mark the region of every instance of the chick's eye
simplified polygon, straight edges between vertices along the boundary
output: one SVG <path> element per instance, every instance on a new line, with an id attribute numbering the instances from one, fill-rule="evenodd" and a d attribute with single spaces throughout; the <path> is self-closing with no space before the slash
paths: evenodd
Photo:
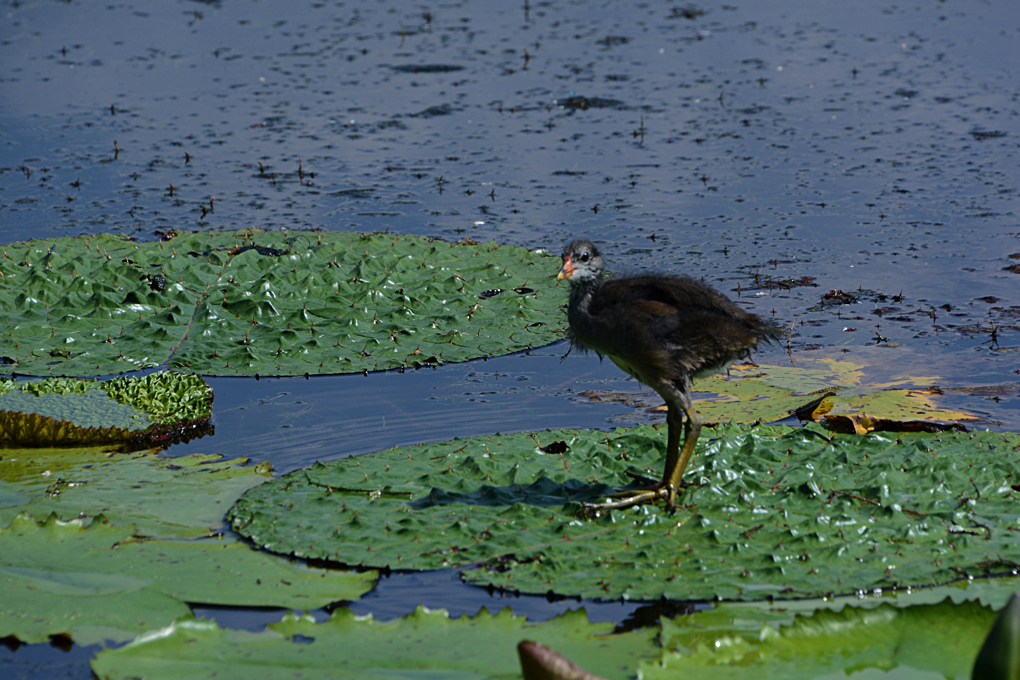
<path id="1" fill-rule="evenodd" d="M 583 263 L 588 261 L 590 257 L 589 253 L 585 252 L 583 254 L 582 252 L 580 259 Z"/>

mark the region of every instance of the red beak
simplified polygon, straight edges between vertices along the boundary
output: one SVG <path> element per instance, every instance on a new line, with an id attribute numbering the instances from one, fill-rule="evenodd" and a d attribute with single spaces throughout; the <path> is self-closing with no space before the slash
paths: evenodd
<path id="1" fill-rule="evenodd" d="M 564 258 L 562 267 L 557 276 L 557 280 L 569 279 L 573 274 L 575 270 L 571 260 L 570 255 Z"/>

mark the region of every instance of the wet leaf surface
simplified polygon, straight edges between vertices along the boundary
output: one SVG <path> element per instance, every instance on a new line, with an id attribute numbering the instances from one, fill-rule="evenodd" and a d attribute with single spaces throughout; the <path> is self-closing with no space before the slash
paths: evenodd
<path id="1" fill-rule="evenodd" d="M 520 248 L 487 244 L 460 245 L 409 236 L 331 232 L 267 232 L 249 231 L 179 234 L 171 241 L 137 243 L 109 235 L 8 244 L 0 261 L 1 353 L 18 373 L 38 375 L 96 375 L 163 365 L 197 373 L 224 375 L 277 375 L 330 374 L 428 366 L 514 352 L 549 343 L 562 336 L 566 318 L 559 309 L 566 294 L 553 278 L 558 260 Z M 151 277 L 157 275 L 170 283 L 153 288 Z M 494 288 L 508 289 L 503 295 L 487 295 Z"/>
<path id="2" fill-rule="evenodd" d="M 996 615 L 991 607 L 956 597 L 905 607 L 896 602 L 827 603 L 817 610 L 802 606 L 724 604 L 678 617 L 664 617 L 635 632 L 611 633 L 609 626 L 588 623 L 582 610 L 536 625 L 503 611 L 494 616 L 483 610 L 473 617 L 447 618 L 446 612 L 420 609 L 402 618 L 383 623 L 338 609 L 328 621 L 318 624 L 309 618 L 290 616 L 258 633 L 222 629 L 214 622 L 185 617 L 120 649 L 103 651 L 92 661 L 93 670 L 105 680 L 136 677 L 169 678 L 184 674 L 199 678 L 292 677 L 296 672 L 307 678 L 399 677 L 404 678 L 515 678 L 520 676 L 514 646 L 521 640 L 536 640 L 598 676 L 609 678 L 746 678 L 750 673 L 777 678 L 817 678 L 827 673 L 841 674 L 847 669 L 885 678 L 965 677 Z"/>
<path id="3" fill-rule="evenodd" d="M 146 631 L 154 629 L 190 612 L 186 603 L 149 588 L 140 587 L 137 582 L 115 576 L 82 575 L 22 573 L 8 569 L 0 569 L 4 583 L 4 595 L 0 603 L 0 629 L 14 645 L 49 642 L 56 635 L 66 636 L 76 644 L 84 646 L 107 641 L 125 642 Z M 101 592 L 101 586 L 107 586 L 107 592 Z"/>
<path id="4" fill-rule="evenodd" d="M 87 524 L 81 520 L 59 521 L 54 513 L 43 522 L 23 513 L 0 531 L 0 575 L 4 580 L 4 596 L 0 602 L 0 637 L 13 636 L 23 642 L 41 642 L 56 634 L 66 634 L 79 644 L 89 644 L 106 639 L 124 641 L 148 630 L 165 625 L 189 611 L 188 603 L 207 603 L 230 606 L 281 607 L 300 610 L 319 608 L 338 600 L 357 598 L 371 587 L 375 575 L 311 568 L 256 551 L 228 537 L 202 540 L 150 540 L 138 534 L 135 526 L 116 526 L 101 516 Z"/>
<path id="5" fill-rule="evenodd" d="M 834 674 L 873 672 L 871 677 L 905 680 L 926 677 L 964 678 L 969 676 L 976 655 L 995 618 L 995 612 L 974 602 L 955 604 L 945 601 L 938 604 L 899 608 L 884 604 L 874 609 L 845 608 L 838 612 L 823 610 L 797 617 L 787 625 L 764 625 L 754 634 L 736 634 L 733 629 L 706 627 L 705 623 L 732 615 L 726 608 L 664 622 L 662 636 L 664 650 L 660 663 L 641 663 L 641 677 L 658 680 L 669 678 L 727 680 L 746 677 L 755 673 L 792 680 L 808 680 Z"/>
<path id="6" fill-rule="evenodd" d="M 1020 567 L 1011 551 L 1018 528 L 1011 480 L 1020 477 L 1020 435 L 979 432 L 967 434 L 834 436 L 813 425 L 802 428 L 732 428 L 702 437 L 680 509 L 672 516 L 660 507 L 645 506 L 593 520 L 581 519 L 578 504 L 630 483 L 627 470 L 659 476 L 666 433 L 648 426 L 614 432 L 565 431 L 485 437 L 396 449 L 302 469 L 247 491 L 229 514 L 234 529 L 266 550 L 357 565 L 411 569 L 469 566 L 465 580 L 515 591 L 601 598 L 743 599 L 811 597 L 876 588 L 933 585 L 971 576 L 1010 572 Z M 565 454 L 543 454 L 538 448 L 561 439 L 570 446 Z"/>
<path id="7" fill-rule="evenodd" d="M 372 587 L 376 574 L 313 567 L 254 550 L 223 533 L 223 513 L 243 490 L 263 480 L 265 471 L 242 460 L 226 461 L 210 454 L 160 460 L 151 453 L 114 453 L 98 449 L 6 449 L 0 456 L 0 569 L 5 585 L 0 604 L 0 637 L 11 636 L 22 642 L 40 642 L 62 633 L 80 645 L 106 640 L 123 641 L 152 628 L 165 625 L 189 610 L 188 603 L 236 606 L 319 608 L 338 600 L 357 598 Z"/>
<path id="8" fill-rule="evenodd" d="M 258 634 L 220 629 L 214 622 L 183 618 L 165 630 L 141 638 L 122 648 L 101 653 L 92 663 L 93 671 L 106 680 L 143 676 L 152 679 L 180 677 L 182 673 L 195 678 L 279 678 L 299 676 L 306 678 L 384 678 L 477 680 L 520 677 L 516 643 L 525 639 L 539 640 L 565 655 L 584 659 L 587 664 L 602 667 L 604 677 L 622 680 L 631 677 L 640 660 L 654 657 L 655 629 L 611 636 L 612 625 L 589 623 L 583 612 L 574 612 L 541 624 L 530 624 L 506 609 L 494 616 L 483 610 L 475 616 L 450 620 L 445 611 L 430 611 L 420 608 L 401 619 L 385 622 L 354 616 L 342 609 L 335 611 L 329 620 L 319 625 L 309 618 L 289 616 Z"/>
<path id="9" fill-rule="evenodd" d="M 11 497 L 11 503 L 0 509 L 0 525 L 8 525 L 19 512 L 26 511 L 37 517 L 45 517 L 53 511 L 63 520 L 102 515 L 117 523 L 137 525 L 138 531 L 147 536 L 176 536 L 197 537 L 221 531 L 224 526 L 223 515 L 240 493 L 266 479 L 246 459 L 224 460 L 219 455 L 199 454 L 170 459 L 158 458 L 151 452 L 117 453 L 99 448 L 62 448 L 58 449 L 8 449 L 0 454 L 0 497 Z"/>

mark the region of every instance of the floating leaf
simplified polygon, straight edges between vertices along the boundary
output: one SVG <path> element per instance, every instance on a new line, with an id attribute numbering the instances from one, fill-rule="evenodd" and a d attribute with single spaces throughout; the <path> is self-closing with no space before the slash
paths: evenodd
<path id="1" fill-rule="evenodd" d="M 843 408 L 842 412 L 865 413 L 873 418 L 906 421 L 911 421 L 923 419 L 946 421 L 960 421 L 973 420 L 975 416 L 961 412 L 947 411 L 938 407 L 935 399 L 942 391 L 936 389 L 888 389 L 861 395 L 855 398 L 847 399 L 851 408 Z"/>
<path id="2" fill-rule="evenodd" d="M 481 680 L 519 678 L 519 666 L 515 646 L 522 639 L 535 639 L 600 670 L 600 674 L 613 679 L 631 678 L 640 660 L 655 656 L 655 628 L 609 636 L 612 624 L 590 624 L 584 612 L 571 612 L 539 625 L 528 625 L 523 617 L 514 617 L 508 608 L 493 616 L 483 609 L 475 616 L 451 620 L 445 611 L 429 611 L 419 607 L 415 612 L 395 621 L 379 622 L 338 608 L 329 620 L 318 625 L 309 617 L 289 616 L 259 633 L 223 630 L 213 622 L 186 617 L 167 628 L 142 637 L 120 649 L 101 651 L 92 662 L 93 671 L 104 680 L 127 678 L 216 678 L 220 680 L 259 678 L 355 679 L 376 678 Z"/>
<path id="3" fill-rule="evenodd" d="M 19 512 L 25 511 L 42 518 L 53 512 L 65 520 L 103 515 L 115 523 L 136 525 L 141 533 L 154 537 L 197 537 L 219 532 L 224 528 L 223 515 L 242 492 L 264 480 L 264 476 L 247 464 L 247 459 L 223 460 L 220 456 L 199 454 L 169 459 L 157 458 L 150 452 L 115 453 L 99 448 L 88 449 L 63 448 L 55 449 L 5 450 L 0 458 L 0 499 L 11 499 L 0 505 L 0 526 L 10 523 Z"/>
<path id="4" fill-rule="evenodd" d="M 883 678 L 915 678 L 922 671 L 931 674 L 923 677 L 966 678 L 983 639 L 995 616 L 992 610 L 972 602 L 945 603 L 899 608 L 887 604 L 871 609 L 847 607 L 838 612 L 821 610 L 808 615 L 798 615 L 790 625 L 777 626 L 765 625 L 752 636 L 718 627 L 708 628 L 701 625 L 703 618 L 722 618 L 720 613 L 700 618 L 700 613 L 664 623 L 662 637 L 664 652 L 659 662 L 641 662 L 640 677 L 650 680 L 684 679 L 697 680 L 735 680 L 754 676 L 804 680 L 862 672 L 869 669 L 895 672 Z"/>
<path id="5" fill-rule="evenodd" d="M 9 392 L 0 397 L 0 413 L 32 415 L 57 423 L 62 421 L 75 426 L 80 431 L 107 429 L 129 434 L 127 430 L 140 430 L 151 424 L 144 412 L 119 403 L 102 390 L 95 389 L 75 394 L 63 394 L 49 393 L 36 396 L 25 390 Z M 8 446 L 16 445 L 17 432 L 5 433 L 4 444 Z M 38 444 L 60 445 L 60 440 Z"/>
<path id="6" fill-rule="evenodd" d="M 66 420 L 41 415 L 34 412 L 26 413 L 19 410 L 0 410 L 0 448 L 15 447 L 75 446 L 122 445 L 130 449 L 144 448 L 144 446 L 135 446 L 129 443 L 137 432 L 127 428 L 82 426 Z M 79 414 L 83 411 L 97 412 L 94 404 L 80 401 L 74 404 L 66 403 L 62 405 Z M 31 408 L 35 405 L 24 405 L 14 401 L 6 405 L 15 408 Z M 109 401 L 104 396 L 100 400 Z M 49 405 L 39 405 L 44 409 Z"/>
<path id="7" fill-rule="evenodd" d="M 187 604 L 152 589 L 138 587 L 134 580 L 111 576 L 40 574 L 30 571 L 21 573 L 0 568 L 0 576 L 3 580 L 3 593 L 0 597 L 0 636 L 10 636 L 25 644 L 47 642 L 53 636 L 67 636 L 80 645 L 95 644 L 105 640 L 125 642 L 146 631 L 154 629 L 190 612 Z M 123 583 L 117 591 L 111 589 Z"/>
<path id="8" fill-rule="evenodd" d="M 0 531 L 0 577 L 5 585 L 0 600 L 0 637 L 10 634 L 25 642 L 45 641 L 49 635 L 66 634 L 82 645 L 105 639 L 124 640 L 167 623 L 188 610 L 186 603 L 314 609 L 336 601 L 357 597 L 372 587 L 376 575 L 317 568 L 251 549 L 248 545 L 223 536 L 223 513 L 243 491 L 265 478 L 256 466 L 205 454 L 162 460 L 149 453 L 112 453 L 97 449 L 63 449 L 5 450 L 0 458 L 0 526 L 11 525 Z M 26 511 L 49 519 L 41 525 L 31 520 Z"/>
<path id="9" fill-rule="evenodd" d="M 19 388 L 0 393 L 0 447 L 90 446 L 116 444 L 123 450 L 137 450 L 203 435 L 210 430 L 212 391 L 200 376 L 163 371 L 142 377 L 126 377 L 103 381 L 56 378 L 20 383 Z"/>
<path id="10" fill-rule="evenodd" d="M 233 527 L 261 547 L 277 552 L 356 565 L 413 569 L 467 566 L 465 580 L 519 591 L 609 598 L 738 599 L 816 596 L 864 589 L 929 585 L 1020 568 L 1014 552 L 1019 525 L 1013 480 L 1020 479 L 1020 435 L 991 433 L 833 437 L 815 424 L 798 430 L 770 427 L 727 429 L 713 442 L 705 429 L 680 507 L 673 516 L 653 505 L 612 512 L 600 520 L 580 520 L 577 504 L 631 482 L 627 470 L 653 476 L 661 473 L 665 433 L 648 426 L 615 432 L 562 431 L 473 438 L 393 450 L 311 466 L 248 490 L 229 514 Z M 564 453 L 542 453 L 538 447 L 562 440 Z"/>
<path id="11" fill-rule="evenodd" d="M 0 378 L 0 395 L 3 395 L 12 390 L 17 389 L 19 383 L 15 380 L 10 378 Z"/>
<path id="12" fill-rule="evenodd" d="M 740 364 L 731 366 L 727 375 L 713 375 L 694 380 L 692 388 L 697 394 L 696 408 L 706 421 L 771 422 L 782 420 L 815 401 L 821 401 L 818 406 L 832 417 L 844 417 L 867 414 L 867 418 L 902 421 L 930 420 L 952 422 L 976 418 L 966 413 L 941 409 L 934 400 L 941 392 L 935 387 L 901 387 L 914 381 L 926 385 L 935 379 L 930 376 L 899 380 L 872 391 L 862 384 L 861 366 L 845 361 L 798 358 L 798 367 Z"/>
<path id="13" fill-rule="evenodd" d="M 840 414 L 826 416 L 824 420 L 825 427 L 834 431 L 846 433 L 866 434 L 872 432 L 927 432 L 931 433 L 956 430 L 963 432 L 968 431 L 961 423 L 944 423 L 925 420 L 915 420 L 911 421 L 880 418 L 875 418 L 865 413 L 853 413 L 848 415 Z"/>
<path id="14" fill-rule="evenodd" d="M 812 678 L 858 672 L 891 670 L 890 678 L 939 677 L 964 678 L 996 613 L 972 601 L 903 605 L 904 595 L 887 602 L 851 604 L 813 601 L 789 603 L 798 614 L 781 604 L 721 604 L 629 633 L 608 634 L 609 625 L 587 623 L 583 612 L 572 612 L 542 624 L 530 625 L 506 610 L 494 616 L 483 610 L 477 616 L 449 620 L 444 612 L 420 609 L 396 621 L 380 622 L 339 609 L 323 624 L 292 615 L 258 633 L 220 629 L 214 622 L 185 617 L 164 630 L 154 631 L 119 649 L 100 652 L 91 667 L 104 680 L 140 677 L 153 679 L 179 677 L 231 679 L 252 677 L 357 678 L 519 678 L 512 648 L 522 640 L 537 640 L 598 675 L 610 678 L 748 678 Z"/>
<path id="15" fill-rule="evenodd" d="M 52 515 L 43 523 L 21 514 L 6 528 L 0 528 L 0 576 L 4 581 L 3 595 L 0 599 L 0 638 L 11 634 L 24 642 L 46 641 L 50 635 L 67 634 L 80 644 L 89 644 L 103 638 L 123 640 L 168 623 L 188 610 L 187 603 L 239 606 L 272 606 L 299 609 L 319 608 L 334 601 L 359 597 L 374 585 L 374 575 L 310 567 L 253 550 L 229 538 L 200 541 L 151 541 L 138 536 L 133 526 L 114 526 L 101 516 L 87 526 L 79 519 L 64 523 Z"/>
<path id="16" fill-rule="evenodd" d="M 491 244 L 459 245 L 410 236 L 332 232 L 272 232 L 248 231 L 182 233 L 169 241 L 138 243 L 108 234 L 7 244 L 0 268 L 0 354 L 20 374 L 96 375 L 161 365 L 211 375 L 342 373 L 431 365 L 514 352 L 553 342 L 563 334 L 566 321 L 561 309 L 567 293 L 554 279 L 559 260 L 519 248 Z"/>

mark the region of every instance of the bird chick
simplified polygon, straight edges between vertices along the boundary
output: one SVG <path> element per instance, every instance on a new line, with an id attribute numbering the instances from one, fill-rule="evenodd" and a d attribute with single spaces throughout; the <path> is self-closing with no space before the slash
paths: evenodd
<path id="1" fill-rule="evenodd" d="M 690 392 L 692 378 L 720 371 L 738 358 L 746 358 L 759 343 L 778 340 L 778 328 L 771 322 L 738 307 L 725 296 L 702 283 L 686 277 L 651 275 L 603 279 L 604 261 L 596 247 L 587 240 L 575 240 L 565 246 L 557 279 L 569 281 L 571 288 L 567 314 L 573 345 L 611 359 L 617 366 L 658 393 L 667 405 L 667 452 L 663 478 L 646 489 L 622 492 L 617 500 L 591 505 L 593 509 L 623 508 L 664 498 L 671 509 L 700 434 L 701 420 L 693 407 Z"/>

